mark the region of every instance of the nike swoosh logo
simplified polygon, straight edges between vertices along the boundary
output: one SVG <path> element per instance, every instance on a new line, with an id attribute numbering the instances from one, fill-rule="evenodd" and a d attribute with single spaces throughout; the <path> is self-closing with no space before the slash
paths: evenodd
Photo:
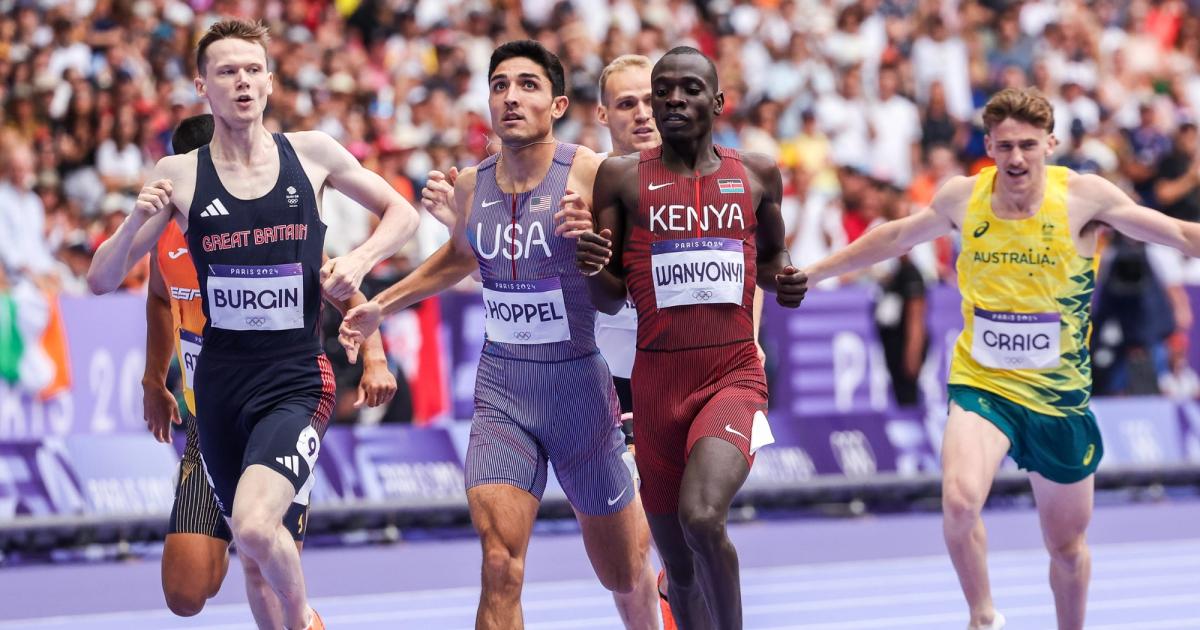
<path id="1" fill-rule="evenodd" d="M 180 248 L 168 253 L 168 257 L 172 260 L 177 259 L 182 256 L 188 252 L 187 248 Z"/>
<path id="2" fill-rule="evenodd" d="M 501 202 L 500 200 L 496 200 L 488 202 L 484 202 L 480 205 L 484 208 L 487 208 L 493 205 L 497 204 Z"/>
<path id="3" fill-rule="evenodd" d="M 725 429 L 726 431 L 732 433 L 741 437 L 749 442 L 749 438 L 740 432 L 732 428 L 730 424 L 726 424 Z"/>
<path id="4" fill-rule="evenodd" d="M 617 503 L 621 499 L 628 489 L 628 487 L 626 487 L 614 498 L 607 499 L 608 506 L 611 506 Z"/>
<path id="5" fill-rule="evenodd" d="M 662 184 L 648 184 L 647 189 L 650 191 L 654 191 L 674 184 L 674 182 L 669 182 Z"/>

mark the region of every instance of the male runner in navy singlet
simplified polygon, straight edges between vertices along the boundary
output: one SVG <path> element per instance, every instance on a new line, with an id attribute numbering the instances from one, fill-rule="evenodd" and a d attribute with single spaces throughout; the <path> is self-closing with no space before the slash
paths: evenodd
<path id="1" fill-rule="evenodd" d="M 281 603 L 285 628 L 323 628 L 320 618 L 309 607 L 298 551 L 281 520 L 293 501 L 306 503 L 322 435 L 333 407 L 334 376 L 318 342 L 321 293 L 353 305 L 363 299 L 353 293 L 370 267 L 399 248 L 416 229 L 417 212 L 378 175 L 362 167 L 340 144 L 322 132 L 271 134 L 263 127 L 263 112 L 273 85 L 266 54 L 267 29 L 259 24 L 226 19 L 213 25 L 197 45 L 197 89 L 213 111 L 215 126 L 212 143 L 193 153 L 160 159 L 130 216 L 96 253 L 87 280 L 94 293 L 112 292 L 135 261 L 148 253 L 173 218 L 184 232 L 197 272 L 206 323 L 201 351 L 193 377 L 203 461 L 240 552 L 256 562 Z M 330 184 L 383 218 L 377 231 L 359 248 L 322 266 L 324 227 L 319 214 L 320 192 Z"/>

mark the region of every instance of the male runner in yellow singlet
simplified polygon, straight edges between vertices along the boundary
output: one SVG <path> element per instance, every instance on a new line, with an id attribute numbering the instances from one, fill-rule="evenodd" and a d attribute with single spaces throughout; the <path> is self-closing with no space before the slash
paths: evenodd
<path id="1" fill-rule="evenodd" d="M 1050 561 L 1050 577 L 1060 630 L 1083 628 L 1091 563 L 1085 533 L 1092 513 L 1094 472 L 1103 454 L 1102 439 L 1089 406 L 1092 377 L 1088 342 L 1091 329 L 1090 303 L 1095 280 L 1096 227 L 1102 224 L 1134 238 L 1174 247 L 1191 256 L 1200 255 L 1200 225 L 1179 221 L 1133 202 L 1120 188 L 1101 177 L 1045 165 L 1056 144 L 1052 106 L 1036 89 L 1006 89 L 993 96 L 984 108 L 986 150 L 996 163 L 973 177 L 953 177 L 938 191 L 928 209 L 876 228 L 856 242 L 805 270 L 813 283 L 904 254 L 915 245 L 958 229 L 963 247 L 957 262 L 964 326 L 956 344 L 949 381 L 950 409 L 942 448 L 944 529 L 946 543 L 970 610 L 970 629 L 996 629 L 1005 625 L 992 600 L 986 564 L 986 535 L 980 515 L 999 463 L 1007 453 L 1030 474 Z"/>

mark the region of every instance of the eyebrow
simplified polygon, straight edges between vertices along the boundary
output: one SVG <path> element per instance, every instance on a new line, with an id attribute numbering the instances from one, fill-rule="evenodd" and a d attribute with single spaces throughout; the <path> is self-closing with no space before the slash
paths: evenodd
<path id="1" fill-rule="evenodd" d="M 228 61 L 217 64 L 213 64 L 215 68 L 229 68 L 245 66 L 251 66 L 255 65 L 260 66 L 266 65 L 260 60 L 255 60 L 253 61 Z"/>
<path id="2" fill-rule="evenodd" d="M 529 79 L 542 80 L 542 78 L 539 74 L 525 72 L 527 73 L 521 73 L 517 75 L 517 79 Z M 492 76 L 489 80 L 489 82 L 493 82 L 499 79 L 506 79 L 509 77 L 505 74 L 497 74 Z"/>
<path id="3" fill-rule="evenodd" d="M 652 79 L 652 83 L 662 81 L 673 80 L 677 82 L 695 81 L 705 85 L 707 85 L 707 80 L 698 74 L 683 74 L 673 78 L 669 75 L 660 75 Z"/>

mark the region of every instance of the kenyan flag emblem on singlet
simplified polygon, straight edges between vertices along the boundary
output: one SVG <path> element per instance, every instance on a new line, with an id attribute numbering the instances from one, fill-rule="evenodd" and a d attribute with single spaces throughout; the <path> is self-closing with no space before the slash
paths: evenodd
<path id="1" fill-rule="evenodd" d="M 719 192 L 725 194 L 744 194 L 744 186 L 742 180 L 739 178 L 734 178 L 730 179 L 718 179 Z"/>

